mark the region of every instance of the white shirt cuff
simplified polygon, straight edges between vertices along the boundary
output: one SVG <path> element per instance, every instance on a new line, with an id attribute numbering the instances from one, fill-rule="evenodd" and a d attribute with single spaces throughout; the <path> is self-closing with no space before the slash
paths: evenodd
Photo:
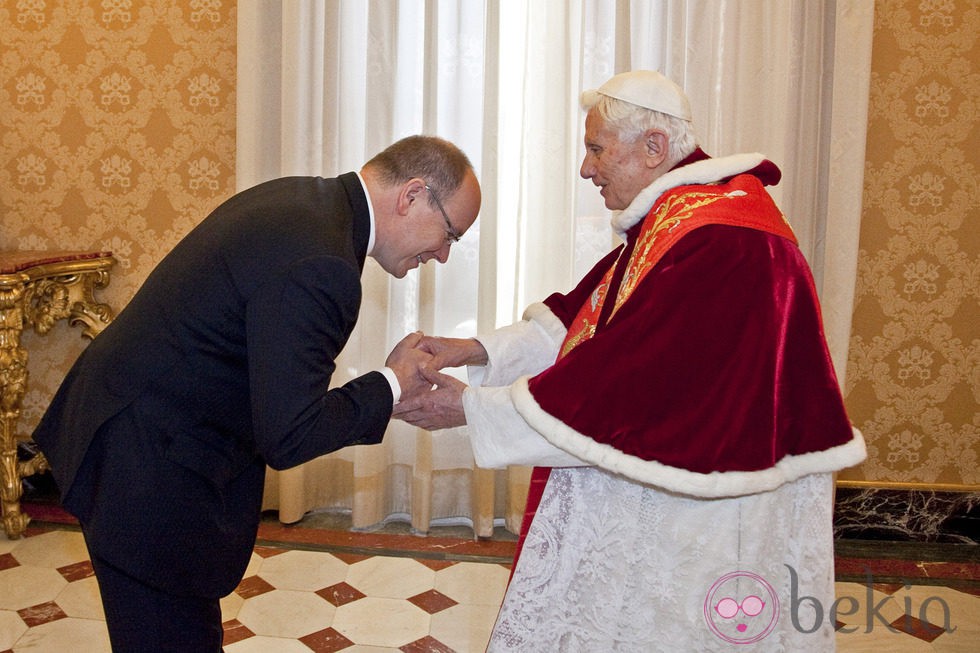
<path id="1" fill-rule="evenodd" d="M 399 402 L 401 394 L 401 389 L 400 384 L 393 370 L 388 367 L 384 367 L 378 370 L 388 381 L 391 387 L 393 398 L 393 405 Z"/>

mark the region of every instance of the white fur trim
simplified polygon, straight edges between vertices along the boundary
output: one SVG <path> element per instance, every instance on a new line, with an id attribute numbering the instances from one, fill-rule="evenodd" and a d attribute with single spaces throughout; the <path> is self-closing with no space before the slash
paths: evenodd
<path id="1" fill-rule="evenodd" d="M 680 186 L 713 183 L 751 170 L 767 159 L 761 153 L 745 153 L 718 158 L 704 159 L 670 171 L 659 177 L 637 195 L 627 208 L 613 215 L 611 221 L 613 230 L 621 236 L 631 227 L 644 218 L 657 200 L 664 192 Z"/>
<path id="2" fill-rule="evenodd" d="M 487 469 L 502 469 L 509 465 L 561 467 L 576 466 L 591 466 L 555 446 L 531 428 L 515 409 L 507 386 L 493 387 L 468 387 L 463 391 L 462 402 L 467 422 L 466 429 L 477 466 Z"/>
<path id="3" fill-rule="evenodd" d="M 476 336 L 478 341 L 482 344 L 488 355 L 488 362 L 484 365 L 468 366 L 470 385 L 495 386 L 507 386 L 520 376 L 539 373 L 554 363 L 566 333 L 564 325 L 544 303 L 536 303 L 527 308 L 524 319 L 486 334 Z"/>
<path id="4" fill-rule="evenodd" d="M 548 336 L 560 346 L 567 334 L 567 329 L 558 317 L 554 315 L 550 308 L 542 302 L 537 302 L 529 305 L 525 310 L 522 319 L 537 323 L 548 335 Z"/>
<path id="5" fill-rule="evenodd" d="M 679 494 L 708 498 L 739 496 L 772 490 L 786 483 L 810 474 L 836 471 L 860 463 L 866 456 L 865 442 L 860 432 L 852 427 L 854 437 L 846 443 L 826 450 L 794 456 L 788 455 L 769 468 L 756 471 L 738 471 L 701 473 L 646 460 L 623 452 L 609 445 L 600 443 L 570 427 L 541 408 L 529 391 L 528 382 L 529 376 L 517 380 L 511 387 L 511 397 L 519 414 L 548 441 L 576 457 L 606 470 L 620 474 L 635 481 L 659 487 Z"/>

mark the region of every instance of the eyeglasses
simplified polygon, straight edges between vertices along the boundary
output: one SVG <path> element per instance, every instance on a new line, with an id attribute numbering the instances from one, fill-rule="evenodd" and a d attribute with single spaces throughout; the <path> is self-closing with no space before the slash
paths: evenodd
<path id="1" fill-rule="evenodd" d="M 435 202 L 445 221 L 446 225 L 446 237 L 447 243 L 452 244 L 458 243 L 462 236 L 453 226 L 441 202 L 436 194 L 427 183 L 424 187 Z"/>
<path id="2" fill-rule="evenodd" d="M 761 613 L 766 604 L 758 597 L 753 595 L 744 598 L 741 604 L 731 598 L 723 598 L 715 607 L 716 612 L 722 617 L 727 619 L 736 616 L 740 608 L 747 617 L 754 617 Z"/>

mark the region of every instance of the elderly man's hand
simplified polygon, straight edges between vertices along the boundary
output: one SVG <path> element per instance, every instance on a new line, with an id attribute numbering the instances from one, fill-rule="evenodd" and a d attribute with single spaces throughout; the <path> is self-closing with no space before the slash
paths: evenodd
<path id="1" fill-rule="evenodd" d="M 424 366 L 431 366 L 433 361 L 433 355 L 417 347 L 424 335 L 420 332 L 415 332 L 408 335 L 399 342 L 388 356 L 385 365 L 393 370 L 401 388 L 401 395 L 404 399 L 432 389 L 432 383 L 422 375 L 421 370 Z"/>
<path id="2" fill-rule="evenodd" d="M 435 369 L 442 369 L 448 367 L 457 367 L 467 365 L 483 365 L 487 363 L 488 357 L 486 350 L 480 342 L 472 338 L 448 338 L 432 336 L 423 336 L 417 344 L 418 348 L 431 354 L 433 358 L 431 366 Z"/>
<path id="3" fill-rule="evenodd" d="M 464 425 L 466 421 L 462 403 L 462 393 L 468 386 L 455 378 L 427 368 L 419 370 L 425 379 L 435 389 L 405 398 L 394 406 L 393 416 L 416 426 L 430 430 L 435 430 Z"/>

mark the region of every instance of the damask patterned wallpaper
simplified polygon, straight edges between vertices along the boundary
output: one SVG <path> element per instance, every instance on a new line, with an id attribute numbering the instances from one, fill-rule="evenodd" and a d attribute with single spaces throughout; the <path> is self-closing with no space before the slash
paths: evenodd
<path id="1" fill-rule="evenodd" d="M 119 261 L 102 296 L 117 308 L 125 304 L 162 256 L 215 205 L 234 191 L 236 35 L 234 0 L 0 0 L 0 249 L 89 248 L 112 250 Z M 977 118 L 980 107 L 977 37 L 980 32 L 980 3 L 976 0 L 877 0 L 865 195 L 855 319 L 848 366 L 847 402 L 852 419 L 869 441 L 869 460 L 841 477 L 861 481 L 964 485 L 979 483 L 980 375 L 980 251 Z M 85 341 L 62 323 L 48 336 L 24 335 L 30 354 L 30 388 L 24 402 L 23 430 L 29 432 Z"/>
<path id="2" fill-rule="evenodd" d="M 862 430 L 870 448 L 867 462 L 842 474 L 841 479 L 909 484 L 965 486 L 980 484 L 980 229 L 980 140 L 977 133 L 980 108 L 980 3 L 976 0 L 878 0 L 876 7 L 864 199 L 854 319 L 847 372 L 847 403 L 852 421 Z"/>
<path id="3" fill-rule="evenodd" d="M 112 269 L 110 285 L 98 296 L 117 308 L 124 306 L 155 264 L 215 205 L 234 192 L 236 53 L 236 6 L 234 0 L 0 0 L 0 249 L 111 249 L 119 263 Z M 29 351 L 29 387 L 24 402 L 21 432 L 31 430 L 66 371 L 85 345 L 79 331 L 62 324 L 42 338 L 28 331 L 22 340 Z"/>

